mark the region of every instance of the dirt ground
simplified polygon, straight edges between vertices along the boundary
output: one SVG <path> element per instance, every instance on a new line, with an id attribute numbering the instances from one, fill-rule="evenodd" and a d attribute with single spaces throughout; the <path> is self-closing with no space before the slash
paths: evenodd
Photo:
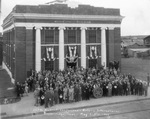
<path id="1" fill-rule="evenodd" d="M 147 73 L 150 73 L 150 59 L 133 58 L 122 58 L 121 63 L 121 73 L 125 73 L 126 74 L 130 73 L 139 79 L 146 80 L 147 80 Z"/>

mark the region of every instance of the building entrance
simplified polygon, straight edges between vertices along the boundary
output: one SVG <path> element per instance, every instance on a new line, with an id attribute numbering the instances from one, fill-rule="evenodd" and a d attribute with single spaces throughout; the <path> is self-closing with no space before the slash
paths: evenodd
<path id="1" fill-rule="evenodd" d="M 45 70 L 50 70 L 50 71 L 54 70 L 54 61 L 45 61 Z"/>
<path id="2" fill-rule="evenodd" d="M 70 63 L 66 62 L 67 63 L 67 67 L 76 68 L 77 63 L 76 62 L 74 63 L 75 62 Z"/>
<path id="3" fill-rule="evenodd" d="M 97 66 L 97 59 L 89 59 L 89 68 L 94 68 L 92 67 L 96 68 Z"/>

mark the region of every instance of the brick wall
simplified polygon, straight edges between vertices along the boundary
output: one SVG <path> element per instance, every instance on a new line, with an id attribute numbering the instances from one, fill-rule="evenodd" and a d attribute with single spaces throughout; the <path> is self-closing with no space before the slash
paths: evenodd
<path id="1" fill-rule="evenodd" d="M 110 30 L 106 30 L 106 46 L 107 44 L 106 48 L 107 46 L 107 52 L 106 50 L 107 54 L 107 67 L 110 61 L 114 61 L 114 30 L 108 29 Z"/>
<path id="2" fill-rule="evenodd" d="M 1 36 L 1 32 L 0 35 L 0 65 L 2 65 L 3 57 L 3 42 L 2 41 L 3 37 Z"/>
<path id="3" fill-rule="evenodd" d="M 16 37 L 15 38 L 16 42 L 15 40 L 16 44 L 16 81 L 23 82 L 24 82 L 24 81 L 26 77 L 26 31 L 25 27 L 16 27 L 15 29 L 15 33 Z"/>
<path id="4" fill-rule="evenodd" d="M 26 42 L 25 41 L 26 45 L 26 76 L 27 74 L 27 73 L 31 71 L 31 69 L 34 69 L 33 64 L 35 61 L 33 57 L 33 52 L 34 54 L 33 49 L 33 41 L 34 43 L 33 38 L 33 29 L 26 29 L 26 40 L 25 38 Z"/>
<path id="5" fill-rule="evenodd" d="M 114 59 L 115 61 L 119 61 L 120 64 L 121 64 L 121 39 L 120 32 L 120 28 L 115 28 L 114 31 Z M 120 65 L 120 66 L 121 66 L 121 65 Z"/>
<path id="6" fill-rule="evenodd" d="M 11 32 L 11 70 L 12 76 L 14 79 L 15 71 L 15 53 L 14 48 L 15 40 L 14 36 L 15 38 L 14 31 L 16 30 L 12 29 Z"/>
<path id="7" fill-rule="evenodd" d="M 120 10 L 118 9 L 107 8 L 101 7 L 96 7 L 88 5 L 80 5 L 76 8 L 71 8 L 66 5 L 68 4 L 52 4 L 50 5 L 37 5 L 39 6 L 19 5 L 15 6 L 15 8 L 13 10 L 14 12 L 19 13 L 33 13 L 50 14 L 68 14 L 83 15 L 81 14 L 86 15 L 120 15 Z"/>

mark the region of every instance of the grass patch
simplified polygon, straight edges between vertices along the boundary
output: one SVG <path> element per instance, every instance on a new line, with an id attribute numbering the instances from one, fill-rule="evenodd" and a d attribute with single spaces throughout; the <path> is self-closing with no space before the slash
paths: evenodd
<path id="1" fill-rule="evenodd" d="M 137 78 L 143 80 L 147 80 L 147 73 L 150 73 L 150 59 L 133 58 L 122 58 L 121 61 L 121 73 L 125 73 L 126 74 L 130 73 Z"/>

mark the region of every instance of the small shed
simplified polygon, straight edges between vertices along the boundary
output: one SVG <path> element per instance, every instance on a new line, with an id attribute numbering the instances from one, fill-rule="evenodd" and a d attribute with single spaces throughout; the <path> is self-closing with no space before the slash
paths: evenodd
<path id="1" fill-rule="evenodd" d="M 143 42 L 146 47 L 150 47 L 150 35 L 146 37 L 143 39 Z"/>
<path id="2" fill-rule="evenodd" d="M 146 48 L 136 49 L 129 48 L 128 51 L 128 55 L 131 57 L 145 57 L 150 56 L 150 48 Z"/>

